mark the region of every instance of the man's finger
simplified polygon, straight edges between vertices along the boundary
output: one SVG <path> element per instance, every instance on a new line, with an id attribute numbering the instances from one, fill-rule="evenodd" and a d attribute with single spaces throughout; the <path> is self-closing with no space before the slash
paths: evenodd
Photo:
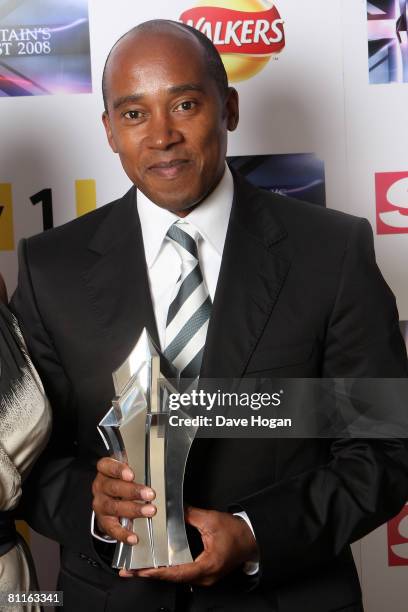
<path id="1" fill-rule="evenodd" d="M 125 569 L 121 569 L 119 572 L 119 576 L 125 578 L 131 578 L 135 576 L 135 575 L 134 571 L 130 571 Z"/>
<path id="2" fill-rule="evenodd" d="M 182 583 L 189 583 L 196 584 L 208 578 L 209 572 L 209 555 L 203 551 L 194 562 L 186 564 L 169 567 L 156 568 L 139 570 L 134 571 L 134 575 L 145 578 L 150 578 L 167 581 Z"/>
<path id="3" fill-rule="evenodd" d="M 130 467 L 126 463 L 120 462 L 112 458 L 108 457 L 104 457 L 98 461 L 97 466 L 97 471 L 106 476 L 112 478 L 121 479 L 130 482 L 134 480 L 134 474 Z"/>
<path id="4" fill-rule="evenodd" d="M 99 483 L 99 488 L 102 493 L 108 496 L 125 500 L 131 500 L 152 501 L 155 497 L 155 492 L 150 487 L 132 482 L 125 482 L 121 480 L 106 477 Z"/>
<path id="5" fill-rule="evenodd" d="M 116 540 L 133 545 L 138 543 L 138 537 L 131 530 L 127 529 L 121 525 L 119 521 L 116 517 L 105 516 L 98 520 L 98 527 L 101 533 L 107 535 L 113 539 Z"/>
<path id="6" fill-rule="evenodd" d="M 103 516 L 108 516 L 120 518 L 127 518 L 131 519 L 151 517 L 155 515 L 157 511 L 156 507 L 154 505 L 130 501 L 122 501 L 108 496 L 101 495 L 94 497 L 93 507 L 99 522 Z"/>
<path id="7" fill-rule="evenodd" d="M 136 571 L 135 575 L 146 578 L 151 578 L 179 583 L 192 581 L 202 576 L 203 571 L 198 564 L 193 563 L 189 564 L 169 567 L 140 570 Z"/>

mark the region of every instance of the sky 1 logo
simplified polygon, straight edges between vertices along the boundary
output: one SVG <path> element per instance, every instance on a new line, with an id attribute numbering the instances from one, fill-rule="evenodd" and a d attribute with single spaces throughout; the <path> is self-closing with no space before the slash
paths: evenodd
<path id="1" fill-rule="evenodd" d="M 377 234 L 395 234 L 408 233 L 408 171 L 406 172 L 396 172 L 376 173 L 375 178 L 376 190 Z"/>
<path id="2" fill-rule="evenodd" d="M 388 523 L 388 552 L 389 566 L 408 566 L 408 503 L 397 516 Z"/>
<path id="3" fill-rule="evenodd" d="M 13 251 L 15 248 L 15 238 L 13 208 L 13 196 L 11 183 L 0 183 L 0 251 Z M 93 179 L 75 180 L 76 215 L 78 217 L 96 208 L 96 185 Z M 28 197 L 28 201 L 33 205 L 41 208 L 42 220 L 42 225 L 44 230 L 50 229 L 54 226 L 53 217 L 53 191 L 49 188 L 45 188 Z"/>

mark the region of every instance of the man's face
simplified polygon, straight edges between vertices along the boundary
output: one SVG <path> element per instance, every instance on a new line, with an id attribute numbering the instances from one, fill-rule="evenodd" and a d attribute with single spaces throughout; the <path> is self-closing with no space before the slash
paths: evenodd
<path id="1" fill-rule="evenodd" d="M 114 152 L 118 153 L 125 171 L 131 180 L 145 195 L 159 206 L 177 212 L 186 212 L 213 190 L 222 177 L 227 145 L 227 130 L 235 129 L 238 119 L 238 105 L 236 91 L 231 89 L 226 99 L 222 98 L 216 84 L 206 70 L 204 54 L 196 40 L 189 34 L 175 30 L 158 34 L 142 32 L 122 41 L 113 52 L 107 71 L 106 80 L 108 113 L 104 113 L 103 119 L 110 145 Z"/>

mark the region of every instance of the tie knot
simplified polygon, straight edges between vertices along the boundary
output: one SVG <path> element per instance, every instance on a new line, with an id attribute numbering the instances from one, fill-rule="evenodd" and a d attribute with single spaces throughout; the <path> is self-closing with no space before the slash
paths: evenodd
<path id="1" fill-rule="evenodd" d="M 166 236 L 180 247 L 181 247 L 181 256 L 186 255 L 188 253 L 198 260 L 197 242 L 200 237 L 200 233 L 188 223 L 178 221 L 171 225 L 167 232 Z"/>

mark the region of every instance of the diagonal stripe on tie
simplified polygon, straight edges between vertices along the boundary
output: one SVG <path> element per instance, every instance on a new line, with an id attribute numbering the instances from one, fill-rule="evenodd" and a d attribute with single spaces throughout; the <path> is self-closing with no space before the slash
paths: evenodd
<path id="1" fill-rule="evenodd" d="M 199 352 L 196 355 L 184 369 L 180 373 L 181 376 L 185 378 L 195 378 L 197 374 L 200 370 L 202 359 L 204 351 L 204 347 L 203 346 Z"/>
<path id="2" fill-rule="evenodd" d="M 183 350 L 179 354 L 173 362 L 174 366 L 176 367 L 179 372 L 182 372 L 186 366 L 191 363 L 194 357 L 193 356 L 197 355 L 200 350 L 204 346 L 208 327 L 208 321 L 207 321 L 190 340 Z M 198 375 L 200 368 L 198 367 L 196 372 L 190 376 L 194 377 Z"/>
<path id="3" fill-rule="evenodd" d="M 178 221 L 170 227 L 167 233 L 167 237 L 173 245 L 181 259 L 181 281 L 176 295 L 169 307 L 166 326 L 166 347 L 164 351 L 165 356 L 173 363 L 182 376 L 195 377 L 199 374 L 210 316 L 212 304 L 199 264 L 197 241 L 200 237 L 200 233 L 184 221 Z"/>
<path id="4" fill-rule="evenodd" d="M 182 283 L 180 287 L 179 291 L 176 297 L 171 304 L 169 308 L 167 319 L 167 327 L 171 323 L 174 318 L 179 310 L 194 291 L 202 282 L 203 280 L 201 272 L 197 263 L 193 270 L 189 273 Z"/>
<path id="5" fill-rule="evenodd" d="M 203 303 L 204 303 L 208 296 L 207 292 L 203 288 L 203 282 L 202 282 L 190 296 L 181 306 L 172 320 L 168 325 L 166 329 L 166 342 L 167 346 L 171 344 L 185 324 L 191 317 L 194 312 L 198 310 Z"/>
<path id="6" fill-rule="evenodd" d="M 197 246 L 195 240 L 186 232 L 181 229 L 174 224 L 168 229 L 167 236 L 173 240 L 179 245 L 183 247 L 187 252 L 198 260 Z"/>
<path id="7" fill-rule="evenodd" d="M 172 361 L 173 361 L 182 350 L 188 342 L 209 318 L 211 313 L 211 300 L 209 295 L 204 302 L 194 313 L 184 325 L 172 342 L 166 347 L 165 352 L 166 357 Z"/>

